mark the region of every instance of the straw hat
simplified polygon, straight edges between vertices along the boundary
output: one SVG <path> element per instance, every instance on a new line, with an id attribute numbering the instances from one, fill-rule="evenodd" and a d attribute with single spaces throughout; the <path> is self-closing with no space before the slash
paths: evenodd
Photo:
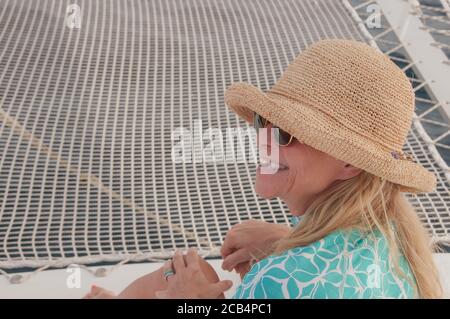
<path id="1" fill-rule="evenodd" d="M 403 72 L 384 54 L 364 43 L 348 40 L 324 40 L 314 44 L 304 51 L 290 64 L 276 84 L 266 94 L 250 84 L 242 83 L 232 84 L 225 93 L 225 102 L 234 112 L 251 123 L 254 111 L 291 134 L 303 143 L 382 178 L 401 185 L 401 191 L 414 193 L 434 191 L 436 184 L 436 177 L 419 164 L 415 163 L 411 156 L 402 152 L 402 148 L 411 125 L 415 98 L 410 82 Z"/>

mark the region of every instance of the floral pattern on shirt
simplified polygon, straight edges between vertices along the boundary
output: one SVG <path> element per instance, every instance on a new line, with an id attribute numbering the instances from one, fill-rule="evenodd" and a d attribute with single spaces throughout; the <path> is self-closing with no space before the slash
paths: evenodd
<path id="1" fill-rule="evenodd" d="M 406 259 L 402 256 L 400 260 L 399 266 L 409 280 L 395 273 L 389 261 L 389 251 L 387 241 L 380 232 L 374 232 L 372 236 L 365 234 L 358 230 L 335 231 L 324 238 L 305 247 L 297 247 L 289 250 L 278 256 L 272 255 L 254 264 L 250 270 L 244 277 L 242 282 L 238 287 L 233 297 L 241 299 L 280 298 L 286 299 L 303 298 L 415 298 L 413 286 L 415 282 L 413 276 Z M 295 216 L 290 222 L 295 225 L 299 221 Z"/>

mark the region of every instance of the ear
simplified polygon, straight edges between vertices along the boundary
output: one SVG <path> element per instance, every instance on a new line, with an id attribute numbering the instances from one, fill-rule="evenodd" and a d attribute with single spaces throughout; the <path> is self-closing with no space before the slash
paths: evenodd
<path id="1" fill-rule="evenodd" d="M 350 164 L 345 164 L 342 168 L 340 172 L 337 177 L 338 180 L 346 180 L 356 176 L 360 174 L 362 170 L 363 169 L 357 168 L 355 167 Z"/>

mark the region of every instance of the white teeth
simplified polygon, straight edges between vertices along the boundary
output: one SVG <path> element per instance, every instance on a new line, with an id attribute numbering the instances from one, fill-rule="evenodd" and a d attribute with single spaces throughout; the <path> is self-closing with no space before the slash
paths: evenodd
<path id="1" fill-rule="evenodd" d="M 271 163 L 270 159 L 261 157 L 260 160 L 260 165 L 262 166 L 266 166 L 270 164 Z"/>
<path id="2" fill-rule="evenodd" d="M 280 167 L 277 163 L 273 162 L 271 162 L 270 165 L 271 169 L 276 170 L 280 168 Z"/>
<path id="3" fill-rule="evenodd" d="M 261 157 L 260 160 L 260 166 L 263 167 L 269 167 L 274 170 L 282 170 L 287 168 L 287 167 L 283 165 L 270 160 L 269 158 L 265 158 Z"/>

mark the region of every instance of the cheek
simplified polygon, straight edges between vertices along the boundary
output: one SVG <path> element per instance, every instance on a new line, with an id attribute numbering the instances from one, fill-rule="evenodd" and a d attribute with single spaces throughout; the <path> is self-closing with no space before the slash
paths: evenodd
<path id="1" fill-rule="evenodd" d="M 324 160 L 317 164 L 312 171 L 314 172 L 313 183 L 314 183 L 316 192 L 321 192 L 330 186 L 334 182 L 336 181 L 339 169 L 339 166 L 337 166 L 337 161 L 333 160 Z"/>
<path id="2" fill-rule="evenodd" d="M 304 145 L 300 145 L 304 147 L 298 147 L 290 152 L 286 152 L 285 156 L 289 157 L 290 168 L 290 177 L 298 187 L 300 187 L 314 191 L 320 191 L 326 187 L 335 180 L 336 172 L 336 160 L 321 152 Z"/>
<path id="3" fill-rule="evenodd" d="M 297 161 L 292 165 L 290 167 L 288 176 L 286 182 L 292 188 L 298 191 L 302 191 L 303 192 L 308 189 L 315 189 L 315 184 L 317 180 L 316 176 L 317 176 L 316 168 L 311 164 L 307 158 L 299 157 Z"/>
<path id="4" fill-rule="evenodd" d="M 281 156 L 285 161 L 289 167 L 290 175 L 295 175 L 299 177 L 308 178 L 309 174 L 315 169 L 314 164 L 316 159 L 314 152 L 310 148 L 305 145 L 301 144 L 296 144 L 296 145 L 282 150 Z"/>
<path id="5" fill-rule="evenodd" d="M 272 198 L 280 195 L 285 187 L 289 178 L 289 174 L 290 174 L 289 170 L 283 171 L 273 174 L 262 174 L 259 169 L 257 169 L 256 176 L 255 185 L 255 189 L 258 194 L 263 197 L 268 198 Z"/>

